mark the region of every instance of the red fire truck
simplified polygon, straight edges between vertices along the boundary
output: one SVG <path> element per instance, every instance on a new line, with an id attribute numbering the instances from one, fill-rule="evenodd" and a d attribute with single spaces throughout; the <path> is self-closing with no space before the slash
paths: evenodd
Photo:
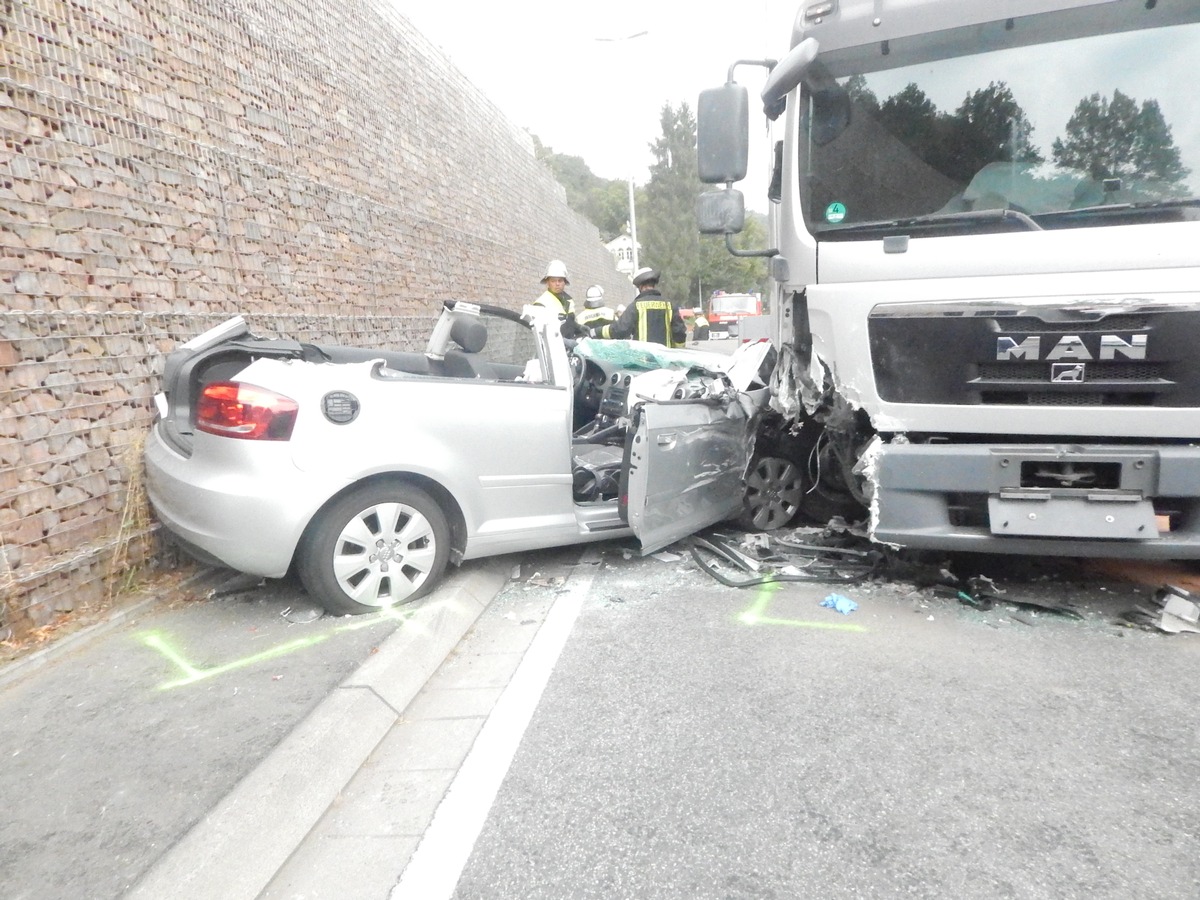
<path id="1" fill-rule="evenodd" d="M 723 339 L 739 335 L 737 325 L 742 318 L 753 316 L 762 316 L 763 306 L 760 293 L 728 293 L 716 290 L 710 298 L 706 315 L 710 327 L 709 335 L 710 339 Z"/>

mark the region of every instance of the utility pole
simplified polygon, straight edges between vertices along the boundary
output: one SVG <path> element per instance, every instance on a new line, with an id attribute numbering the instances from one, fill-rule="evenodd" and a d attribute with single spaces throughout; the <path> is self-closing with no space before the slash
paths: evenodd
<path id="1" fill-rule="evenodd" d="M 638 241 L 637 236 L 634 185 L 633 176 L 631 175 L 628 180 L 629 192 L 629 215 L 630 233 L 632 245 L 632 258 L 633 272 L 636 273 L 639 268 Z"/>

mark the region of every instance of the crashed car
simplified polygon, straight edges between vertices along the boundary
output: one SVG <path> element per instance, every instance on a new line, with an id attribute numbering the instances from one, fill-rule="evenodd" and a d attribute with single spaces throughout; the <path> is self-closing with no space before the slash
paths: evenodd
<path id="1" fill-rule="evenodd" d="M 730 357 L 631 341 L 564 340 L 557 317 L 535 306 L 519 312 L 461 302 L 446 302 L 423 354 L 258 338 L 238 316 L 171 351 L 165 362 L 162 393 L 156 397 L 157 416 L 144 453 L 148 498 L 160 522 L 194 557 L 244 573 L 275 579 L 294 570 L 311 596 L 334 614 L 361 613 L 416 599 L 435 586 L 450 561 L 635 535 L 647 553 L 740 512 L 755 397 L 734 387 Z"/>

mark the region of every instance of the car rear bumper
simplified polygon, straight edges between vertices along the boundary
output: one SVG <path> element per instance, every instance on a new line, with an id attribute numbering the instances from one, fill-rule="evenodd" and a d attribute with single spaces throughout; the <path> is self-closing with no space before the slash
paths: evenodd
<path id="1" fill-rule="evenodd" d="M 196 440 L 215 442 L 211 451 L 185 459 L 166 444 L 155 427 L 150 433 L 145 448 L 146 490 L 151 505 L 161 524 L 201 558 L 210 558 L 236 571 L 267 577 L 282 577 L 288 570 L 300 537 L 313 511 L 304 497 L 320 496 L 313 488 L 313 476 L 294 467 L 287 443 L 245 442 L 199 435 Z"/>

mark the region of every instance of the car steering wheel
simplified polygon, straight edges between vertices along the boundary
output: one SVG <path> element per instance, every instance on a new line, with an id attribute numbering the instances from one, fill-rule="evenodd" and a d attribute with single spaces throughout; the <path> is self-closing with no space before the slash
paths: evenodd
<path id="1" fill-rule="evenodd" d="M 586 368 L 586 364 L 584 360 L 573 352 L 568 354 L 570 364 L 573 390 L 578 393 L 583 385 Z"/>

